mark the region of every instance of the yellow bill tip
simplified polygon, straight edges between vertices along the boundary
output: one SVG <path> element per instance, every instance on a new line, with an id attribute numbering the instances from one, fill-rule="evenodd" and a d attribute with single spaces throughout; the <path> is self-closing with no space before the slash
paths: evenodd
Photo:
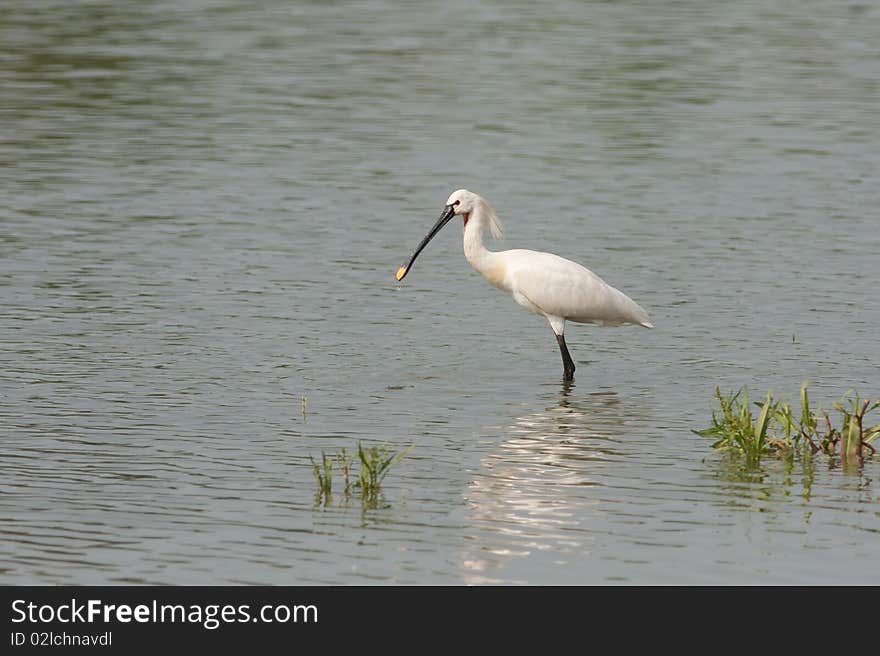
<path id="1" fill-rule="evenodd" d="M 405 266 L 402 266 L 397 270 L 396 275 L 396 281 L 400 281 L 406 273 L 407 269 Z"/>

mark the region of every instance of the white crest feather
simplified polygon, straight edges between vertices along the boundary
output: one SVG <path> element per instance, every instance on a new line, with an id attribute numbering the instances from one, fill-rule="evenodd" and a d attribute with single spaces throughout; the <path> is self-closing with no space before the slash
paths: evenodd
<path id="1" fill-rule="evenodd" d="M 484 214 L 487 219 L 490 232 L 493 238 L 497 240 L 501 239 L 503 236 L 503 227 L 499 218 L 494 210 L 485 199 L 480 197 L 480 202 L 482 203 Z"/>

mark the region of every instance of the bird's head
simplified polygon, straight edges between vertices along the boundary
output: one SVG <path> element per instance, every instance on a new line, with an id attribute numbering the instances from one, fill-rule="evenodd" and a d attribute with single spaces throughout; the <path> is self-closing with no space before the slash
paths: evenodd
<path id="1" fill-rule="evenodd" d="M 473 212 L 476 207 L 478 201 L 484 200 L 478 195 L 465 189 L 460 189 L 453 192 L 446 201 L 446 210 L 452 208 L 453 214 L 465 216 Z"/>
<path id="2" fill-rule="evenodd" d="M 433 237 L 455 216 L 462 216 L 465 228 L 472 215 L 481 217 L 481 222 L 477 230 L 482 230 L 484 224 L 490 228 L 494 237 L 499 238 L 501 234 L 501 225 L 499 219 L 487 201 L 477 194 L 465 189 L 458 189 L 451 194 L 446 202 L 443 212 L 434 225 L 415 250 L 407 264 L 400 267 L 396 274 L 396 278 L 399 282 L 407 273 L 417 257 Z"/>

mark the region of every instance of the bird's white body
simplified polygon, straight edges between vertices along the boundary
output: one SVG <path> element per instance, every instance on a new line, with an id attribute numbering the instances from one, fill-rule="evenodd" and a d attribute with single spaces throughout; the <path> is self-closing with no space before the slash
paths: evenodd
<path id="1" fill-rule="evenodd" d="M 653 327 L 645 310 L 622 292 L 609 285 L 588 269 L 579 264 L 550 253 L 519 249 L 496 252 L 489 251 L 483 244 L 483 234 L 488 229 L 496 238 L 501 236 L 501 222 L 487 201 L 475 193 L 460 188 L 449 197 L 443 214 L 413 253 L 408 263 L 399 268 L 396 275 L 398 281 L 403 279 L 422 250 L 447 222 L 455 216 L 463 217 L 463 244 L 466 259 L 490 284 L 511 294 L 517 303 L 531 312 L 545 317 L 556 335 L 563 361 L 565 380 L 571 381 L 576 367 L 564 339 L 565 321 L 611 325 L 635 324 L 648 328 Z"/>
<path id="2" fill-rule="evenodd" d="M 485 277 L 490 284 L 511 294 L 517 303 L 531 312 L 546 317 L 557 335 L 563 334 L 565 321 L 606 325 L 635 324 L 651 328 L 646 311 L 626 295 L 608 284 L 587 268 L 554 254 L 521 249 L 493 252 L 485 248 L 482 241 L 484 231 L 493 224 L 499 225 L 488 203 L 476 203 L 465 222 L 463 240 L 465 257 L 474 269 Z"/>

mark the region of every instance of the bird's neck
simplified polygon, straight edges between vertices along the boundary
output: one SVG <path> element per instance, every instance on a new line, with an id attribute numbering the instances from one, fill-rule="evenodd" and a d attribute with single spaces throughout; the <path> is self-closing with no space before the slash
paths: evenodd
<path id="1" fill-rule="evenodd" d="M 487 222 L 489 218 L 484 215 L 482 207 L 478 206 L 469 215 L 464 226 L 463 243 L 465 256 L 470 265 L 477 271 L 485 276 L 492 267 L 496 253 L 488 250 L 483 244 L 482 238 L 484 230 L 488 227 Z"/>

